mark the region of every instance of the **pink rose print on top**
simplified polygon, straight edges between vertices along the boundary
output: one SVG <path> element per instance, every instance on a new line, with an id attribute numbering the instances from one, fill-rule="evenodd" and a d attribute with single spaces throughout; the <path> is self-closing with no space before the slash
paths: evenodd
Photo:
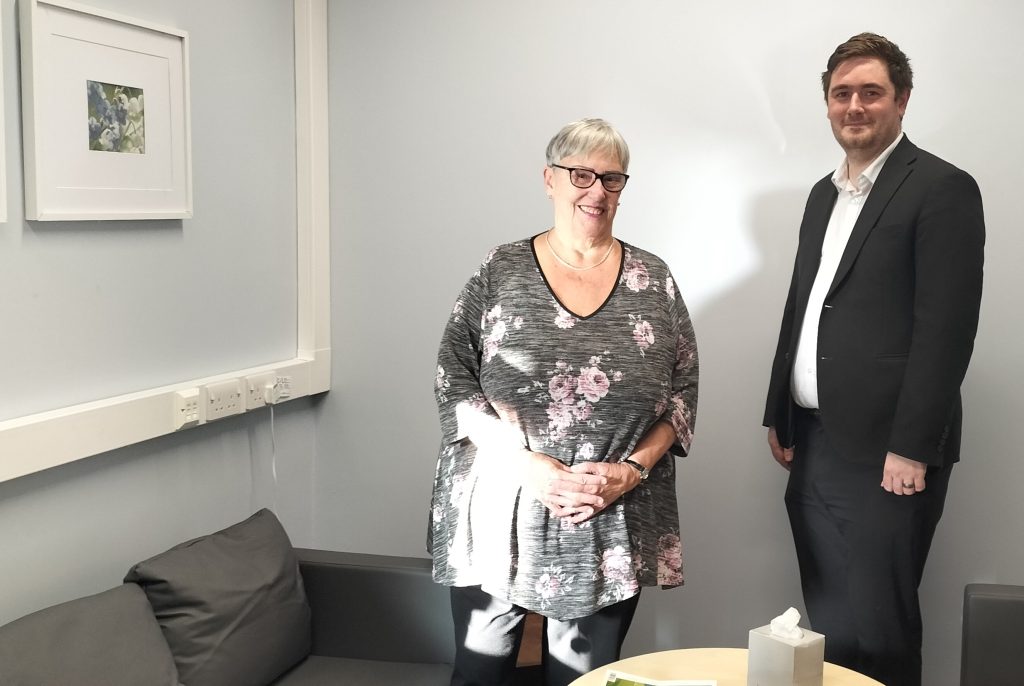
<path id="1" fill-rule="evenodd" d="M 445 370 L 438 364 L 435 383 L 437 399 L 441 402 L 447 402 L 447 397 L 446 393 L 450 388 L 450 382 L 446 377 Z"/>
<path id="2" fill-rule="evenodd" d="M 483 362 L 489 362 L 497 354 L 501 343 L 508 331 L 508 324 L 506 320 L 512 322 L 514 328 L 519 329 L 522 325 L 522 317 L 502 317 L 502 307 L 499 303 L 482 316 L 481 329 L 485 329 L 489 324 L 491 329 L 483 341 Z"/>
<path id="3" fill-rule="evenodd" d="M 649 322 L 638 317 L 630 316 L 634 323 L 633 338 L 640 351 L 642 356 L 645 355 L 645 351 L 654 343 L 655 339 L 653 327 Z"/>
<path id="4" fill-rule="evenodd" d="M 491 310 L 482 314 L 481 319 L 481 329 L 485 328 L 489 325 L 492 325 L 496 322 L 501 319 L 502 313 L 502 306 L 499 304 L 494 306 Z"/>
<path id="5" fill-rule="evenodd" d="M 596 366 L 581 369 L 577 384 L 576 392 L 581 395 L 589 402 L 593 403 L 597 402 L 607 394 L 610 386 L 609 380 L 606 374 Z"/>
<path id="6" fill-rule="evenodd" d="M 681 444 L 687 447 L 692 440 L 692 428 L 693 424 L 692 409 L 680 398 L 677 397 L 672 399 L 673 409 L 670 420 Z"/>
<path id="7" fill-rule="evenodd" d="M 658 540 L 658 585 L 679 585 L 683 582 L 682 565 L 682 550 L 679 535 L 665 534 Z"/>
<path id="8" fill-rule="evenodd" d="M 696 356 L 696 352 L 695 341 L 680 334 L 677 339 L 676 350 L 676 370 L 681 370 L 693 363 Z"/>
<path id="9" fill-rule="evenodd" d="M 555 374 L 549 381 L 548 387 L 550 396 L 556 403 L 565 404 L 573 404 L 575 401 L 575 394 L 577 383 L 576 378 L 569 374 Z"/>
<path id="10" fill-rule="evenodd" d="M 673 279 L 671 276 L 667 276 L 665 283 L 665 291 L 667 295 L 670 300 L 675 300 L 675 287 Z"/>
<path id="11" fill-rule="evenodd" d="M 654 415 L 662 418 L 668 407 L 668 397 L 663 397 L 655 404 Z"/>
<path id="12" fill-rule="evenodd" d="M 556 303 L 555 307 L 557 315 L 554 321 L 557 326 L 562 329 L 568 329 L 573 327 L 577 321 L 569 312 Z"/>
<path id="13" fill-rule="evenodd" d="M 595 405 L 609 393 L 611 384 L 609 374 L 617 380 L 622 380 L 621 372 L 611 371 L 607 373 L 600 368 L 603 359 L 599 356 L 590 356 L 590 366 L 582 367 L 578 372 L 565 360 L 557 361 L 554 368 L 548 372 L 549 378 L 546 389 L 541 382 L 534 382 L 537 390 L 536 402 L 546 404 L 548 423 L 546 440 L 549 446 L 569 437 L 570 431 L 578 424 L 582 427 L 595 428 L 602 420 L 595 417 Z M 574 437 L 579 441 L 578 450 L 596 452 L 593 445 L 588 443 L 583 433 Z M 529 392 L 528 388 L 522 388 L 519 393 Z"/>
<path id="14" fill-rule="evenodd" d="M 552 565 L 545 568 L 535 584 L 535 591 L 540 596 L 541 602 L 541 609 L 545 609 L 551 606 L 551 600 L 557 596 L 563 595 L 570 590 L 574 577 L 567 576 L 564 572 L 561 566 Z"/>
<path id="15" fill-rule="evenodd" d="M 647 289 L 650 284 L 650 278 L 645 265 L 639 260 L 633 258 L 631 252 L 627 251 L 623 272 L 622 279 L 630 290 L 637 292 Z"/>
<path id="16" fill-rule="evenodd" d="M 601 570 L 602 574 L 607 581 L 617 583 L 627 583 L 631 581 L 633 576 L 633 564 L 632 557 L 628 551 L 622 546 L 617 546 L 612 549 L 604 551 L 601 566 Z"/>
<path id="17" fill-rule="evenodd" d="M 573 406 L 560 403 L 552 402 L 547 409 L 549 437 L 553 440 L 559 440 L 565 437 L 569 429 L 574 423 L 574 410 Z"/>

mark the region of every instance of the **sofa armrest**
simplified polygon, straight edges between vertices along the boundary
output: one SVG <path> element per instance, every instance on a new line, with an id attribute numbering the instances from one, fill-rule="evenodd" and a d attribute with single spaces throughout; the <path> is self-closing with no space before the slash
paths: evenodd
<path id="1" fill-rule="evenodd" d="M 961 668 L 961 686 L 1006 686 L 1024 683 L 1024 656 L 1021 651 L 1021 636 L 1024 632 L 1024 586 L 974 583 L 966 585 L 964 596 Z"/>
<path id="2" fill-rule="evenodd" d="M 454 655 L 454 634 L 448 588 L 434 583 L 431 576 L 431 560 L 422 558 L 387 556 L 296 548 L 306 592 L 312 611 L 312 655 L 423 663 L 451 663 Z"/>

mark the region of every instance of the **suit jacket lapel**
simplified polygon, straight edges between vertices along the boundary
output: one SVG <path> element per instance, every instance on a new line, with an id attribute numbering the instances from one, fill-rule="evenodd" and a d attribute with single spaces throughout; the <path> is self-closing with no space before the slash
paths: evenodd
<path id="1" fill-rule="evenodd" d="M 802 237 L 798 268 L 801 274 L 796 302 L 796 309 L 798 320 L 802 319 L 817 272 L 820 265 L 822 248 L 826 231 L 838 193 L 829 176 L 822 180 L 807 206 L 804 217 L 806 238 Z M 798 321 L 796 331 L 799 331 L 800 321 Z"/>
<path id="2" fill-rule="evenodd" d="M 903 139 L 894 149 L 884 164 L 852 231 L 826 298 L 835 291 L 845 278 L 855 261 L 867 237 L 877 224 L 882 214 L 901 185 L 912 172 L 918 155 L 918 149 L 905 135 Z"/>

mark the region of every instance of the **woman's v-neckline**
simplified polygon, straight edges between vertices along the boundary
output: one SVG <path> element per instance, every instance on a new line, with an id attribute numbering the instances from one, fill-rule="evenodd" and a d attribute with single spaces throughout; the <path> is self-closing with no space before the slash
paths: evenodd
<path id="1" fill-rule="evenodd" d="M 589 314 L 585 315 L 578 314 L 568 307 L 556 293 L 542 267 L 535 243 L 543 234 L 543 232 L 532 237 L 529 241 L 531 252 L 538 272 L 548 292 L 561 308 L 578 320 L 585 320 L 593 318 L 602 311 L 615 294 L 621 281 L 625 262 L 626 245 L 620 240 L 618 241 L 621 249 L 618 271 L 610 289 L 606 296 L 595 310 Z"/>

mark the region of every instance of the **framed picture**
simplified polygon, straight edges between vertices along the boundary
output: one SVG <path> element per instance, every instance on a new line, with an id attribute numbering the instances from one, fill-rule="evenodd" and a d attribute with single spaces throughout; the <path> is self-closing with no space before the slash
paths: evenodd
<path id="1" fill-rule="evenodd" d="M 0 223 L 7 222 L 7 191 L 6 168 L 6 128 L 4 124 L 4 104 L 5 100 L 4 96 L 3 79 L 0 78 Z M 0 15 L 0 77 L 3 74 L 3 47 L 4 43 L 3 38 L 3 19 Z"/>
<path id="2" fill-rule="evenodd" d="M 188 33 L 158 26 L 69 2 L 50 0 L 20 0 L 26 218 L 32 221 L 189 218 L 192 214 L 191 141 L 190 131 Z"/>

